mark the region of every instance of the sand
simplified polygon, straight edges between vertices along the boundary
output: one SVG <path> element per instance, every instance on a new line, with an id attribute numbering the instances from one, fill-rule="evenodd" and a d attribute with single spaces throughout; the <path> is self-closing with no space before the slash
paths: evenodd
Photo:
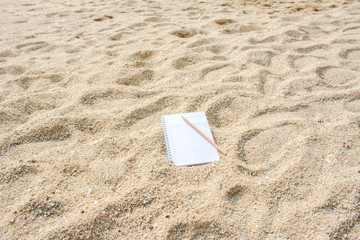
<path id="1" fill-rule="evenodd" d="M 1 0 L 0 57 L 0 200 L 0 239 L 359 239 L 360 233 L 360 1 L 247 1 L 243 0 L 195 1 L 110 1 Z M 205 111 L 217 143 L 229 152 L 217 162 L 196 167 L 176 167 L 168 161 L 162 132 L 161 115 Z"/>

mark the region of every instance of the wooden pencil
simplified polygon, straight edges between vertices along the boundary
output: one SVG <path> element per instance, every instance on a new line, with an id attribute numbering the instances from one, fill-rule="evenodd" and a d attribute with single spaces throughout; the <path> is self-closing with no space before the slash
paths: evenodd
<path id="1" fill-rule="evenodd" d="M 187 123 L 202 136 L 218 150 L 223 154 L 225 155 L 228 154 L 213 141 L 209 138 L 199 129 L 192 123 L 186 118 L 185 117 L 181 115 L 181 116 L 184 120 Z"/>

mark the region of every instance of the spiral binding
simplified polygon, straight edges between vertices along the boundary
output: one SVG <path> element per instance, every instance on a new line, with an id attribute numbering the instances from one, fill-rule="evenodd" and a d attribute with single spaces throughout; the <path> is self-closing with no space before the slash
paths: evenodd
<path id="1" fill-rule="evenodd" d="M 170 148 L 170 146 L 168 138 L 167 129 L 165 124 L 165 120 L 163 116 L 162 118 L 162 121 L 164 136 L 166 147 L 167 152 L 169 160 L 172 162 L 173 162 L 171 153 Z"/>

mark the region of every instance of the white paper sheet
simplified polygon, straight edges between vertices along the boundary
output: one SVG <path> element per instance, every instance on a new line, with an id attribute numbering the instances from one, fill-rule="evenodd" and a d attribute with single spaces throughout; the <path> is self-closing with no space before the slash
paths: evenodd
<path id="1" fill-rule="evenodd" d="M 198 128 L 208 137 L 212 140 L 214 139 L 210 130 L 206 116 L 204 112 L 196 112 L 192 113 L 188 113 L 162 116 L 162 121 L 166 146 L 169 160 L 175 164 L 175 165 L 182 166 L 194 165 L 208 163 L 219 160 L 219 155 L 216 148 L 210 143 L 188 124 L 184 120 L 181 115 L 185 117 Z"/>

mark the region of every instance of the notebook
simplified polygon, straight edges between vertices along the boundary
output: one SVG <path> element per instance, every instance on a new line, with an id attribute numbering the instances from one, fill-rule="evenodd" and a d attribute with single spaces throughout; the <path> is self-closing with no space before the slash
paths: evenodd
<path id="1" fill-rule="evenodd" d="M 214 140 L 210 130 L 206 116 L 204 112 L 194 112 L 192 113 L 187 113 L 172 115 L 168 115 L 162 116 L 162 122 L 166 147 L 169 160 L 179 166 L 185 166 L 203 164 L 219 160 L 219 155 L 217 149 L 187 123 L 184 120 L 181 116 L 185 117 L 205 134 L 209 139 Z"/>

